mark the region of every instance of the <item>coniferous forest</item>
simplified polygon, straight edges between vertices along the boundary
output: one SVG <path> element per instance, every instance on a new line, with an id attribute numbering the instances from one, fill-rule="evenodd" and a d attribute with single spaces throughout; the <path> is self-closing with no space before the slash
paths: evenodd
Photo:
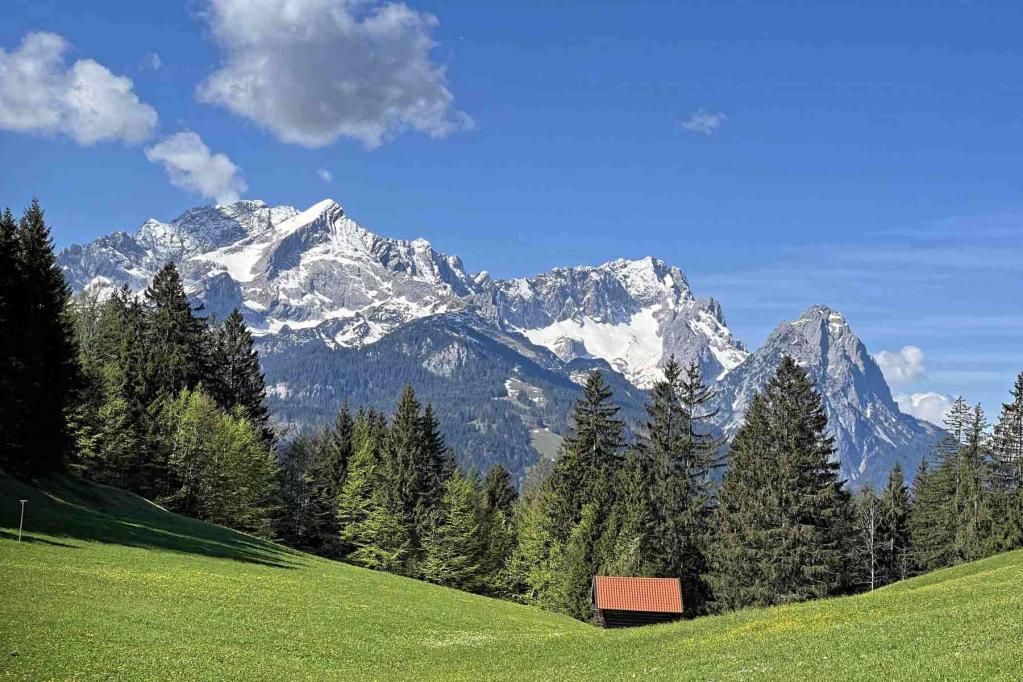
<path id="1" fill-rule="evenodd" d="M 753 401 L 732 443 L 723 443 L 710 425 L 712 391 L 695 366 L 683 367 L 672 358 L 648 397 L 644 424 L 625 424 L 602 374 L 589 373 L 570 419 L 571 431 L 555 461 L 537 464 L 520 488 L 500 465 L 484 472 L 459 468 L 470 457 L 447 448 L 433 405 L 421 403 L 407 385 L 388 414 L 343 402 L 331 427 L 303 434 L 275 433 L 266 404 L 266 387 L 251 334 L 237 311 L 220 321 L 191 306 L 175 266 L 167 263 L 140 294 L 126 288 L 104 299 L 72 295 L 58 266 L 42 209 L 35 201 L 18 220 L 8 209 L 0 217 L 0 445 L 0 469 L 26 480 L 65 471 L 136 493 L 180 513 L 266 537 L 325 557 L 556 610 L 586 621 L 592 617 L 591 578 L 599 574 L 680 577 L 689 615 L 792 602 L 877 588 L 905 577 L 1023 546 L 1023 373 L 992 427 L 982 409 L 960 398 L 946 416 L 946 437 L 914 473 L 894 468 L 883 489 L 851 491 L 839 477 L 823 403 L 807 373 L 789 357 Z"/>

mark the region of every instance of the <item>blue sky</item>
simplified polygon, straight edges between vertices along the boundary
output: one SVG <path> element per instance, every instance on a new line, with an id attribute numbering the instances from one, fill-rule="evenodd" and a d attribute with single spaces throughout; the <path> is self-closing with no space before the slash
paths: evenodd
<path id="1" fill-rule="evenodd" d="M 1023 147 L 1023 6 L 1016 2 L 803 3 L 775 3 L 418 2 L 403 6 L 336 0 L 291 0 L 289 5 L 231 0 L 170 0 L 161 3 L 6 0 L 0 14 L 0 142 L 0 202 L 18 209 L 39 195 L 61 247 L 117 229 L 133 229 L 150 215 L 169 220 L 190 206 L 236 195 L 304 207 L 330 195 L 367 227 L 386 236 L 425 237 L 475 270 L 511 277 L 559 266 L 654 254 L 686 270 L 696 294 L 718 297 L 734 333 L 755 348 L 775 325 L 817 302 L 842 310 L 873 353 L 916 346 L 922 353 L 884 355 L 898 394 L 964 394 L 995 412 L 1023 363 L 1023 196 L 1020 169 Z M 44 66 L 45 88 L 25 88 L 37 71 L 12 72 L 13 63 Z M 103 100 L 73 100 L 80 84 L 108 94 Z M 254 77 L 264 86 L 237 94 Z"/>

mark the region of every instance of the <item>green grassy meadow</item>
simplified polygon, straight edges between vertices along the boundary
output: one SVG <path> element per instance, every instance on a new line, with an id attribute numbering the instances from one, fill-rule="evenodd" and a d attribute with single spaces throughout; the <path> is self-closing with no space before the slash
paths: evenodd
<path id="1" fill-rule="evenodd" d="M 43 482 L 41 491 L 0 475 L 0 677 L 19 679 L 531 679 L 868 679 L 1023 680 L 1023 552 L 1015 552 L 913 579 L 869 594 L 630 630 L 605 631 L 550 613 L 308 556 L 235 532 L 170 514 L 131 494 L 66 477 Z M 25 542 L 17 544 L 18 498 L 28 498 Z"/>

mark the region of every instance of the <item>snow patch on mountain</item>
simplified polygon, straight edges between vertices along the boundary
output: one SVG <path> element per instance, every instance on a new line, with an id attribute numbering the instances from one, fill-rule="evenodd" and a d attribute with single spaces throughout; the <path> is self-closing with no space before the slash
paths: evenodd
<path id="1" fill-rule="evenodd" d="M 663 353 L 663 343 L 659 333 L 659 323 L 656 317 L 662 306 L 649 306 L 632 315 L 626 323 L 614 324 L 599 321 L 587 316 L 557 321 L 546 327 L 522 331 L 535 344 L 549 348 L 565 362 L 579 357 L 593 357 L 605 360 L 637 387 L 648 388 L 663 376 L 659 368 Z M 573 341 L 578 344 L 566 344 L 565 339 Z"/>

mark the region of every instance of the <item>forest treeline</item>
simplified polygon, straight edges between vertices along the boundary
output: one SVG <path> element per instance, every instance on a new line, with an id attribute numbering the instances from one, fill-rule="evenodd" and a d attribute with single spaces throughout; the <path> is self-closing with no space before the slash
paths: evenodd
<path id="1" fill-rule="evenodd" d="M 789 602 L 872 589 L 912 575 L 1023 546 L 1023 373 L 992 430 L 982 410 L 958 399 L 946 417 L 947 436 L 905 484 L 905 473 L 896 465 L 884 489 L 851 492 L 839 476 L 824 406 L 807 373 L 788 357 L 751 403 L 743 424 L 727 448 L 711 425 L 710 389 L 695 366 L 682 367 L 672 357 L 648 397 L 647 417 L 630 443 L 609 385 L 598 371 L 587 377 L 558 458 L 537 464 L 520 487 L 500 465 L 481 473 L 460 468 L 443 438 L 433 405 L 423 405 L 408 385 L 389 414 L 342 404 L 331 427 L 285 440 L 275 436 L 266 406 L 266 387 L 251 334 L 237 310 L 223 321 L 208 318 L 190 304 L 175 266 L 165 265 L 141 295 L 124 288 L 103 300 L 84 294 L 73 299 L 54 257 L 52 241 L 40 206 L 35 201 L 18 221 L 8 209 L 0 217 L 0 467 L 13 475 L 32 477 L 68 469 L 90 479 L 131 490 L 185 514 L 267 537 L 327 557 L 564 612 L 584 621 L 592 617 L 590 581 L 597 574 L 680 577 L 688 615 Z"/>

